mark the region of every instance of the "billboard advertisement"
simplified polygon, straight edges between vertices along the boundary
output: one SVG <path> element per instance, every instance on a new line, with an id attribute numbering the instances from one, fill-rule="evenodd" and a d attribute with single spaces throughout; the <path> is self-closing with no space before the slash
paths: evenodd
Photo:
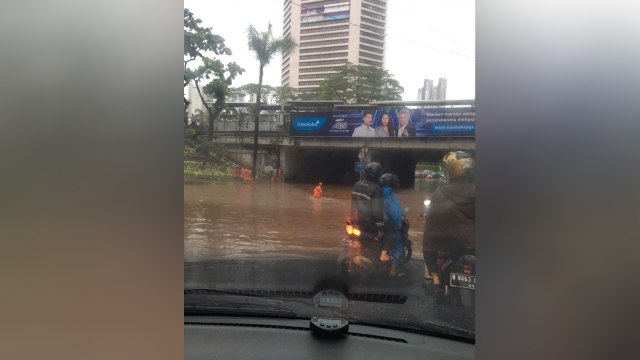
<path id="1" fill-rule="evenodd" d="M 475 108 L 471 106 L 466 107 L 413 109 L 392 109 L 356 110 L 325 112 L 291 112 L 290 137 L 359 137 L 368 138 L 391 137 L 417 138 L 438 137 L 475 137 Z"/>

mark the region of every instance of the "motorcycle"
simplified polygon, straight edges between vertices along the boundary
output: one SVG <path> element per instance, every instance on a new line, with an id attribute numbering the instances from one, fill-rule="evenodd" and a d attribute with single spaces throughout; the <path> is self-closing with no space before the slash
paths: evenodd
<path id="1" fill-rule="evenodd" d="M 438 270 L 443 288 L 443 297 L 440 302 L 451 305 L 474 306 L 475 302 L 475 290 L 476 286 L 475 269 L 475 254 L 474 249 L 466 249 L 460 254 L 439 254 L 437 261 Z"/>
<path id="2" fill-rule="evenodd" d="M 348 219 L 345 226 L 346 236 L 343 237 L 342 242 L 344 249 L 338 259 L 338 267 L 343 276 L 348 278 L 355 275 L 388 274 L 391 266 L 391 261 L 381 261 L 380 257 L 382 250 L 382 241 L 374 235 L 363 231 Z M 403 256 L 400 264 L 405 265 L 411 258 L 413 245 L 408 235 L 408 231 L 410 226 L 409 220 L 403 215 L 402 227 L 400 233 L 403 246 Z M 409 209 L 405 208 L 405 215 Z"/>
<path id="3" fill-rule="evenodd" d="M 437 269 L 443 289 L 443 295 L 439 302 L 444 304 L 468 306 L 474 306 L 475 302 L 475 249 L 467 248 L 460 253 L 456 254 L 439 253 L 437 260 Z M 425 207 L 423 213 L 419 216 L 426 218 L 431 201 L 427 198 L 424 202 Z"/>

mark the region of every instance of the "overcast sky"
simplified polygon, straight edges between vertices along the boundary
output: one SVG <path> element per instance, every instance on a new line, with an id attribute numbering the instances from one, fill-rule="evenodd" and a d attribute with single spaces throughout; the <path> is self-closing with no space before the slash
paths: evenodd
<path id="1" fill-rule="evenodd" d="M 424 78 L 436 79 L 443 77 L 448 78 L 447 99 L 475 99 L 475 4 L 473 0 L 387 0 L 387 14 L 385 68 L 391 72 L 404 88 L 403 100 L 417 100 L 417 90 L 422 86 Z M 234 80 L 233 87 L 258 82 L 258 62 L 247 47 L 246 30 L 251 24 L 260 31 L 266 30 L 269 22 L 273 23 L 273 32 L 278 37 L 282 35 L 283 0 L 184 0 L 184 7 L 190 9 L 196 17 L 203 20 L 202 25 L 213 28 L 213 32 L 225 38 L 225 43 L 234 53 L 230 56 L 220 57 L 224 63 L 234 61 L 247 70 Z M 281 58 L 278 54 L 265 68 L 264 83 L 274 86 L 279 86 L 281 82 L 280 72 Z"/>

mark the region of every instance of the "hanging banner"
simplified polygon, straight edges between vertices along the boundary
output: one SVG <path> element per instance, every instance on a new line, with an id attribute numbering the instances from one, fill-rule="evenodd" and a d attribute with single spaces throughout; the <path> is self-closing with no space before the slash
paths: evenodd
<path id="1" fill-rule="evenodd" d="M 391 137 L 417 138 L 436 137 L 475 137 L 475 108 L 469 105 L 468 107 L 413 109 L 357 110 L 326 112 L 291 112 L 290 137 L 361 137 L 368 138 Z"/>

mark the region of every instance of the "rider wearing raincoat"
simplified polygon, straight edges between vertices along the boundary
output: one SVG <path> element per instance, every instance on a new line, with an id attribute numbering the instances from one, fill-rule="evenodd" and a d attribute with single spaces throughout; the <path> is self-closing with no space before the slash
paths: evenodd
<path id="1" fill-rule="evenodd" d="M 380 259 L 385 259 L 388 254 L 391 258 L 391 266 L 390 276 L 404 276 L 405 274 L 399 268 L 402 261 L 403 251 L 403 245 L 401 235 L 403 216 L 403 212 L 399 200 L 392 191 L 399 186 L 399 180 L 396 175 L 387 173 L 381 176 L 380 181 L 380 185 L 383 199 L 384 209 L 385 228 L 383 238 L 383 254 Z"/>

